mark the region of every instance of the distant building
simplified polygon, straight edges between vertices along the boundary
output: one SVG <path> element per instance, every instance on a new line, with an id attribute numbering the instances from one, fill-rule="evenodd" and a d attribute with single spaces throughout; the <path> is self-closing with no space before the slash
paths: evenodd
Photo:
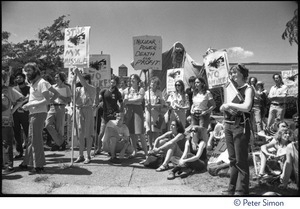
<path id="1" fill-rule="evenodd" d="M 128 69 L 123 63 L 119 68 L 119 77 L 127 77 L 128 73 Z"/>

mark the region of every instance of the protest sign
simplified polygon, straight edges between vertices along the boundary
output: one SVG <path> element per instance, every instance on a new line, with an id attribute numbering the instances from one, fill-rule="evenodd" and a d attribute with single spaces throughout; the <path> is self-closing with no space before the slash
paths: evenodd
<path id="1" fill-rule="evenodd" d="M 283 81 L 286 86 L 287 84 L 288 90 L 288 96 L 292 96 L 297 97 L 298 95 L 298 69 L 291 69 L 293 70 L 281 71 Z"/>
<path id="2" fill-rule="evenodd" d="M 160 36 L 138 36 L 133 38 L 134 60 L 133 66 L 135 70 L 142 70 L 147 69 L 158 70 L 162 70 L 162 40 Z"/>
<path id="3" fill-rule="evenodd" d="M 89 26 L 87 27 L 83 27 L 69 28 L 65 29 L 64 48 L 64 66 L 65 68 L 69 68 L 74 67 L 74 66 L 83 68 L 84 67 L 89 67 L 89 34 L 90 28 Z"/>
<path id="4" fill-rule="evenodd" d="M 91 75 L 91 84 L 96 87 L 100 87 L 100 89 L 107 88 L 109 87 L 110 83 L 111 76 L 111 72 L 110 55 L 104 54 L 97 54 L 95 55 L 90 55 L 89 57 L 90 63 L 90 67 L 88 68 L 79 68 L 80 73 L 86 73 Z M 70 83 L 71 83 L 74 77 L 74 72 L 75 68 L 69 68 L 68 81 Z"/>
<path id="5" fill-rule="evenodd" d="M 228 77 L 229 65 L 226 51 L 216 51 L 206 55 L 203 61 L 204 61 L 205 68 L 207 76 L 208 86 L 209 89 L 223 86 L 227 83 L 228 79 Z"/>
<path id="6" fill-rule="evenodd" d="M 167 76 L 166 81 L 167 87 L 166 85 L 167 91 L 167 93 L 174 91 L 175 91 L 175 82 L 178 80 L 183 80 L 184 76 L 184 69 L 182 68 L 173 68 L 175 69 L 171 69 L 167 70 Z"/>

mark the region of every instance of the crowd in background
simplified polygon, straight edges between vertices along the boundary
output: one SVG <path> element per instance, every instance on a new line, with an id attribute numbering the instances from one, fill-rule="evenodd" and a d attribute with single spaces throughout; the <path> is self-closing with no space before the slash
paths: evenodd
<path id="1" fill-rule="evenodd" d="M 164 154 L 163 162 L 155 171 L 160 172 L 171 169 L 170 163 L 175 164 L 169 173 L 168 180 L 174 179 L 177 175 L 183 178 L 194 172 L 206 170 L 209 150 L 214 150 L 221 138 L 225 137 L 230 163 L 230 177 L 228 189 L 224 191 L 224 195 L 249 195 L 249 173 L 248 156 L 251 132 L 255 141 L 263 140 L 261 147 L 261 167 L 259 173 L 260 178 L 266 175 L 266 163 L 269 158 L 276 158 L 282 163 L 280 181 L 283 187 L 287 185 L 294 169 L 297 183 L 298 181 L 298 152 L 298 122 L 293 126 L 278 127 L 283 122 L 286 107 L 287 87 L 283 82 L 280 74 L 274 74 L 273 79 L 275 83 L 268 92 L 264 89 L 264 83 L 253 76 L 248 78 L 249 70 L 241 64 L 232 67 L 230 71 L 231 80 L 244 98 L 238 103 L 229 102 L 223 104 L 219 110 L 225 115 L 222 120 L 217 122 L 213 115 L 216 105 L 212 94 L 208 88 L 204 78 L 191 76 L 187 88 L 182 80 L 175 80 L 175 91 L 170 92 L 160 89 L 160 78 L 152 77 L 146 87 L 137 74 L 130 75 L 128 83 L 116 76 L 111 77 L 109 89 L 99 89 L 91 84 L 91 76 L 87 74 L 81 74 L 77 68 L 74 72 L 74 78 L 72 86 L 66 82 L 67 76 L 62 72 L 57 73 L 54 78 L 56 83 L 52 85 L 43 77 L 36 63 L 27 63 L 24 67 L 23 72 L 13 76 L 15 85 L 5 85 L 8 78 L 7 72 L 2 71 L 2 135 L 4 159 L 1 174 L 6 175 L 15 171 L 13 163 L 14 159 L 24 159 L 18 168 L 29 170 L 29 174 L 43 173 L 46 164 L 44 152 L 44 143 L 53 151 L 64 151 L 68 144 L 64 135 L 66 107 L 75 105 L 75 124 L 72 132 L 76 133 L 79 149 L 79 155 L 74 162 L 88 164 L 92 162 L 92 155 L 98 155 L 104 152 L 110 156 L 109 161 L 114 164 L 119 164 L 128 158 L 135 158 L 139 150 L 143 150 L 144 158 L 140 163 L 145 164 L 151 155 Z M 13 140 L 18 154 L 13 157 Z M 47 132 L 48 136 L 45 143 L 43 136 L 43 131 Z M 25 136 L 21 136 L 21 128 L 24 132 Z M 71 100 L 75 92 L 75 101 Z M 271 107 L 266 107 L 269 101 Z M 271 153 L 270 148 L 276 150 Z"/>

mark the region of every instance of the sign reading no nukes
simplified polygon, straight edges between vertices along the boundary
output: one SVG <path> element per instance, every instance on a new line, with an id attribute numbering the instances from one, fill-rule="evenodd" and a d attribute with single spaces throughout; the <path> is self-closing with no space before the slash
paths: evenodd
<path id="1" fill-rule="evenodd" d="M 162 70 L 162 40 L 160 36 L 138 36 L 133 38 L 134 60 L 134 69 L 137 70 L 147 69 L 158 70 Z"/>

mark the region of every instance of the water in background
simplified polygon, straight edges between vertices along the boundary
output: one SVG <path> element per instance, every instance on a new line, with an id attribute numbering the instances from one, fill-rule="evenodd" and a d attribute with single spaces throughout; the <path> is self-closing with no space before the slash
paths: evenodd
<path id="1" fill-rule="evenodd" d="M 249 76 L 250 77 L 255 77 L 259 80 L 257 81 L 262 81 L 264 83 L 264 87 L 267 91 L 268 92 L 269 92 L 271 87 L 274 85 L 275 85 L 275 83 L 272 76 L 273 76 L 274 73 L 258 74 L 254 73 L 250 73 Z M 281 73 L 280 71 L 279 73 Z"/>

